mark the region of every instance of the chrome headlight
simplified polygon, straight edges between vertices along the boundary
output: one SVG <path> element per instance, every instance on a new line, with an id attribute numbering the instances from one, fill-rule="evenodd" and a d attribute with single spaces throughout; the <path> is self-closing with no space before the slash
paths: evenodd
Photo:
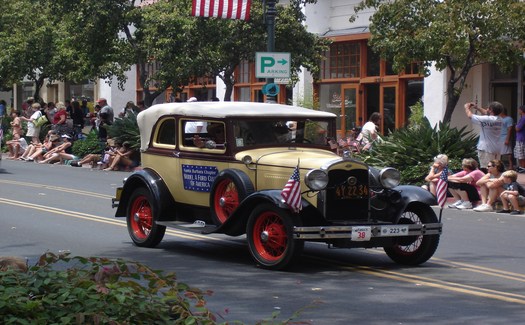
<path id="1" fill-rule="evenodd" d="M 393 188 L 399 185 L 400 181 L 400 172 L 396 169 L 389 167 L 381 170 L 379 174 L 379 180 L 382 186 L 389 189 Z"/>
<path id="2" fill-rule="evenodd" d="M 311 190 L 318 191 L 325 189 L 328 184 L 328 176 L 326 172 L 322 170 L 318 169 L 313 169 L 315 170 L 311 170 L 306 174 L 305 178 L 305 182 L 306 184 Z"/>

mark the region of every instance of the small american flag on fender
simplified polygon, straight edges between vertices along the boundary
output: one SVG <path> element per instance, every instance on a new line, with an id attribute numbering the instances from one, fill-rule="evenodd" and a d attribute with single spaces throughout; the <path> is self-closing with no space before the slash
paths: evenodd
<path id="1" fill-rule="evenodd" d="M 193 0 L 192 12 L 192 16 L 207 17 L 213 17 L 230 19 L 249 20 L 250 14 L 251 0 Z"/>
<path id="2" fill-rule="evenodd" d="M 442 171 L 439 179 L 436 186 L 436 196 L 437 198 L 438 204 L 442 209 L 444 206 L 447 198 L 448 180 L 448 168 L 444 167 Z"/>
<path id="3" fill-rule="evenodd" d="M 301 199 L 301 191 L 299 171 L 299 164 L 294 170 L 291 176 L 282 191 L 281 196 L 283 197 L 284 201 L 293 211 L 297 213 L 301 210 L 302 206 Z"/>

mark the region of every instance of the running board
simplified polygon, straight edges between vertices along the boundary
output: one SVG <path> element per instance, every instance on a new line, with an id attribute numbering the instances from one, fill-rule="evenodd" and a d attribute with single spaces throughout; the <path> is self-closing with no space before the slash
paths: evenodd
<path id="1" fill-rule="evenodd" d="M 206 234 L 214 232 L 218 227 L 215 225 L 207 225 L 204 221 L 198 220 L 192 223 L 176 221 L 161 221 L 155 222 L 159 225 L 177 229 L 184 230 L 197 233 L 206 233 Z"/>

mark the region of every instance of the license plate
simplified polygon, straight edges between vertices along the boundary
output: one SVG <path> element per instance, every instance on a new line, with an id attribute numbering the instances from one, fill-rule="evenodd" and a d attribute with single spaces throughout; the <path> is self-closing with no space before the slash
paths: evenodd
<path id="1" fill-rule="evenodd" d="M 367 226 L 361 226 L 359 227 L 352 227 L 351 236 L 351 240 L 354 241 L 369 241 L 371 237 L 371 227 Z"/>
<path id="2" fill-rule="evenodd" d="M 336 198 L 341 199 L 355 199 L 359 198 L 368 197 L 369 193 L 367 185 L 359 184 L 354 185 L 350 185 L 346 184 L 347 185 L 341 185 L 336 188 L 335 192 Z"/>
<path id="3" fill-rule="evenodd" d="M 395 236 L 407 236 L 409 232 L 409 226 L 407 225 L 388 225 L 386 226 L 381 226 L 380 235 L 382 236 L 386 236 L 390 237 Z"/>

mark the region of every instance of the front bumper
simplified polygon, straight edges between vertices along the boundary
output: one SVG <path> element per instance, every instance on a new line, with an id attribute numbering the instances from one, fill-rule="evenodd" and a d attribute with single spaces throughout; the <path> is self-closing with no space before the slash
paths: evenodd
<path id="1" fill-rule="evenodd" d="M 338 239 L 349 239 L 352 241 L 357 241 L 364 242 L 376 239 L 394 237 L 405 237 L 425 235 L 441 235 L 443 223 L 429 223 L 427 224 L 385 224 L 363 225 L 341 226 L 294 227 L 293 235 L 295 239 L 311 240 Z"/>

